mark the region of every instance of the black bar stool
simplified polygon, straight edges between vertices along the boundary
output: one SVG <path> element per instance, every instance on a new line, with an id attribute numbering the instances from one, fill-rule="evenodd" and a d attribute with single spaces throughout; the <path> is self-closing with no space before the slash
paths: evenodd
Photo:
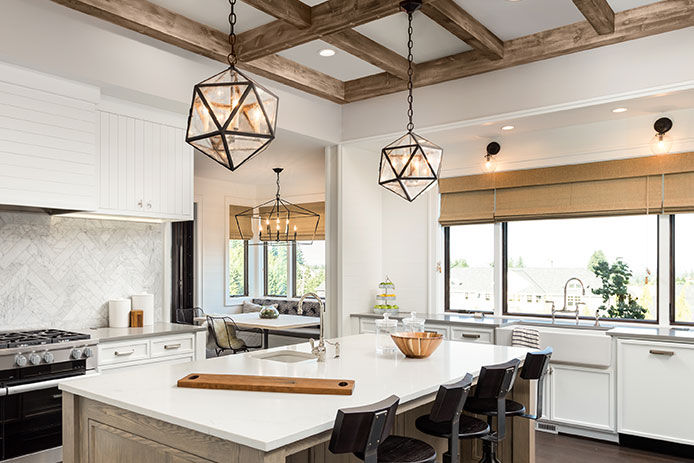
<path id="1" fill-rule="evenodd" d="M 497 444 L 505 438 L 506 420 L 507 413 L 515 413 L 519 411 L 506 410 L 506 396 L 513 386 L 518 370 L 520 360 L 514 359 L 505 363 L 482 367 L 475 390 L 474 396 L 465 403 L 464 410 L 473 413 L 487 416 L 487 422 L 491 429 L 493 416 L 497 416 L 497 423 L 496 430 L 482 437 L 483 443 L 483 456 L 479 463 L 500 463 L 496 454 Z M 521 404 L 519 414 L 524 413 L 524 408 Z"/>
<path id="2" fill-rule="evenodd" d="M 536 412 L 534 415 L 526 413 L 526 407 L 521 403 L 508 399 L 505 402 L 505 416 L 518 416 L 532 420 L 536 420 L 542 417 L 544 382 L 553 351 L 551 346 L 543 350 L 527 353 L 523 366 L 520 373 L 520 377 L 526 380 L 537 380 L 537 391 Z M 496 416 L 496 404 L 488 400 L 479 400 L 476 398 L 472 398 L 465 404 L 465 410 L 472 413 L 478 414 Z"/>
<path id="3" fill-rule="evenodd" d="M 426 434 L 447 439 L 448 443 L 448 450 L 443 455 L 443 463 L 460 463 L 459 445 L 459 439 L 476 438 L 489 434 L 490 428 L 487 423 L 479 419 L 462 414 L 463 408 L 472 385 L 473 375 L 467 374 L 464 379 L 456 383 L 440 386 L 430 414 L 421 416 L 416 420 L 415 424 L 418 430 Z"/>
<path id="4" fill-rule="evenodd" d="M 399 400 L 398 396 L 392 396 L 387 399 L 367 406 L 338 410 L 328 449 L 335 454 L 353 453 L 356 457 L 367 463 L 435 463 L 437 455 L 435 449 L 425 442 L 412 438 L 397 436 L 388 436 L 392 429 Z"/>

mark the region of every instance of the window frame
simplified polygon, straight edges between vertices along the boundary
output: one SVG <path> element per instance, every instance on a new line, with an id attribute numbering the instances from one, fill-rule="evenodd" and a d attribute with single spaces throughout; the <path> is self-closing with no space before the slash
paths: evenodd
<path id="1" fill-rule="evenodd" d="M 230 241 L 242 241 L 240 240 L 235 240 L 227 239 L 226 242 L 225 269 L 225 298 L 226 306 L 237 305 L 239 299 L 248 297 L 250 292 L 249 283 L 249 272 L 250 268 L 249 263 L 249 244 L 248 240 L 243 240 L 244 246 L 244 255 L 243 272 L 244 276 L 243 281 L 243 294 L 235 295 L 229 294 L 229 250 Z"/>
<path id="2" fill-rule="evenodd" d="M 444 254 L 443 258 L 444 262 L 444 311 L 452 313 L 473 314 L 479 313 L 487 315 L 494 315 L 494 309 L 490 310 L 472 310 L 452 309 L 450 306 L 450 265 L 451 261 L 450 256 L 450 226 L 443 226 L 444 238 Z M 496 294 L 492 293 L 490 297 L 494 298 Z M 481 293 L 479 297 L 484 297 Z"/>
<path id="3" fill-rule="evenodd" d="M 676 316 L 676 308 L 675 304 L 676 298 L 676 246 L 675 242 L 676 230 L 676 214 L 670 214 L 669 219 L 670 230 L 669 255 L 669 305 L 668 309 L 669 315 L 669 321 L 670 325 L 683 326 L 694 326 L 694 321 L 677 321 Z"/>
<path id="4" fill-rule="evenodd" d="M 537 314 L 510 312 L 508 310 L 508 222 L 502 222 L 502 315 L 509 317 L 525 317 L 551 319 L 552 314 Z M 657 325 L 660 323 L 660 246 L 659 247 L 661 227 L 657 215 L 651 215 L 657 221 L 656 246 L 656 276 L 658 283 L 656 286 L 656 304 L 655 308 L 656 318 L 648 320 L 629 319 L 619 318 L 600 318 L 601 322 L 636 323 L 642 324 Z M 556 314 L 555 319 L 563 319 L 574 320 L 576 316 L 564 314 Z M 579 320 L 594 320 L 596 317 L 579 316 Z M 671 249 L 671 267 L 673 265 L 672 256 L 673 249 Z M 671 312 L 673 306 L 672 299 L 670 300 Z M 652 217 L 648 213 L 646 217 Z M 671 247 L 674 245 L 671 239 Z M 609 217 L 620 217 L 618 216 L 606 216 Z M 670 229 L 675 230 L 671 225 Z M 672 287 L 672 277 L 670 283 Z M 563 304 L 562 300 L 559 304 Z"/>

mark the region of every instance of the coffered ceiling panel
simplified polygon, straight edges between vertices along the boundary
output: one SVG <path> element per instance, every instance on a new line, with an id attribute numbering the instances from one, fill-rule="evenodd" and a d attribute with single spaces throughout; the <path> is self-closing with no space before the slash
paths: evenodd
<path id="1" fill-rule="evenodd" d="M 230 8 L 228 0 L 149 0 L 150 2 L 170 10 L 174 12 L 227 33 L 229 29 L 228 18 Z M 275 18 L 260 11 L 248 5 L 241 1 L 237 1 L 236 5 L 237 21 L 237 32 L 242 32 L 273 21 Z"/>
<path id="2" fill-rule="evenodd" d="M 316 40 L 278 53 L 284 57 L 341 80 L 350 80 L 382 72 L 380 69 L 350 54 L 320 40 Z M 324 49 L 330 49 L 335 52 L 335 56 L 325 57 L 320 55 L 319 52 Z"/>
<path id="3" fill-rule="evenodd" d="M 500 0 L 455 0 L 455 2 L 504 41 L 586 20 L 571 0 L 522 0 L 518 1 Z"/>
<path id="4" fill-rule="evenodd" d="M 629 9 L 635 8 L 653 3 L 653 0 L 608 0 L 609 4 L 615 12 L 623 11 Z"/>
<path id="5" fill-rule="evenodd" d="M 424 62 L 462 52 L 471 48 L 420 12 L 413 17 L 414 41 L 414 62 Z M 405 57 L 407 56 L 407 32 L 408 22 L 406 13 L 400 13 L 358 26 L 353 29 Z"/>

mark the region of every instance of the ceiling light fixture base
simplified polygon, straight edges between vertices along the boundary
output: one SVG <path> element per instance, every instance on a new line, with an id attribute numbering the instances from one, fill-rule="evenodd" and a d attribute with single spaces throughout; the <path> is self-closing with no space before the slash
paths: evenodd
<path id="1" fill-rule="evenodd" d="M 409 14 L 413 13 L 419 9 L 420 9 L 422 5 L 422 1 L 420 0 L 405 0 L 401 2 L 400 3 L 400 7 L 401 9 Z"/>
<path id="2" fill-rule="evenodd" d="M 666 117 L 662 117 L 655 121 L 654 126 L 655 131 L 659 134 L 664 134 L 671 130 L 673 126 L 673 121 Z"/>

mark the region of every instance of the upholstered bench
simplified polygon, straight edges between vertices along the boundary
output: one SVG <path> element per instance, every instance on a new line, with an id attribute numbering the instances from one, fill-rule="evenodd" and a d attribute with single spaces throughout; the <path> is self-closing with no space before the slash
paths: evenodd
<path id="1" fill-rule="evenodd" d="M 253 303 L 261 306 L 276 305 L 280 314 L 298 315 L 298 301 L 285 299 L 263 298 L 252 299 Z M 300 328 L 285 330 L 272 331 L 270 336 L 282 336 L 307 339 L 311 338 L 318 339 L 319 335 L 319 326 L 317 325 L 314 327 Z M 314 300 L 306 300 L 303 305 L 303 316 L 319 317 L 319 304 Z"/>

